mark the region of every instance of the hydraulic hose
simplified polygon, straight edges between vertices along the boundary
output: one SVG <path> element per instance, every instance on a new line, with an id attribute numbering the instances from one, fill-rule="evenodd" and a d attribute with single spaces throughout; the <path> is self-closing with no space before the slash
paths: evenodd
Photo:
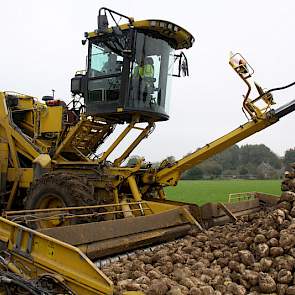
<path id="1" fill-rule="evenodd" d="M 288 103 L 282 106 L 275 110 L 275 113 L 277 117 L 279 119 L 292 112 L 295 111 L 295 100 L 293 100 Z M 254 101 L 256 101 L 264 95 L 276 91 L 278 91 L 286 89 L 295 85 L 295 81 L 287 85 L 280 87 L 273 88 L 267 91 L 263 94 L 256 98 Z"/>
<path id="2" fill-rule="evenodd" d="M 281 87 L 273 88 L 267 91 L 265 94 L 267 94 L 274 91 L 282 90 L 286 89 L 295 85 L 295 81 L 287 85 Z"/>
<path id="3" fill-rule="evenodd" d="M 15 280 L 12 279 L 10 283 L 9 284 L 5 282 L 4 283 L 9 289 L 9 286 L 7 285 L 11 284 L 18 285 L 16 286 L 20 287 L 25 290 L 29 292 L 31 293 L 29 294 L 36 295 L 40 295 L 45 293 L 41 292 L 36 292 L 30 287 L 23 283 L 19 281 Z"/>
<path id="4" fill-rule="evenodd" d="M 255 102 L 261 98 L 263 96 L 272 92 L 286 89 L 295 85 L 295 81 L 287 85 L 280 87 L 273 88 L 260 95 L 252 101 Z"/>
<path id="5" fill-rule="evenodd" d="M 4 274 L 3 273 L 1 277 L 0 275 L 0 283 L 2 283 L 9 288 L 9 285 L 13 284 L 18 286 L 29 292 L 33 295 L 41 295 L 47 294 L 42 291 L 35 291 L 33 286 L 29 286 L 25 283 L 18 279 L 16 279 L 10 276 L 11 275 L 7 276 Z"/>

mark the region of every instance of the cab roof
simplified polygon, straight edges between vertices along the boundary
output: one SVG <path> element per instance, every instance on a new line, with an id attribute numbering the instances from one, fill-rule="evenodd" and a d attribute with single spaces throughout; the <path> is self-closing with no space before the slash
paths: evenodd
<path id="1" fill-rule="evenodd" d="M 169 21 L 152 19 L 150 20 L 133 21 L 131 24 L 123 24 L 118 27 L 123 31 L 134 28 L 140 30 L 144 30 L 152 32 L 157 34 L 161 38 L 166 39 L 170 39 L 170 43 L 174 49 L 186 49 L 191 48 L 195 40 L 193 36 L 189 32 L 183 28 Z M 90 39 L 99 36 L 104 35 L 107 31 L 107 33 L 111 33 L 114 31 L 113 28 L 108 28 L 106 32 L 100 32 L 96 30 L 92 32 L 86 33 L 86 38 Z"/>

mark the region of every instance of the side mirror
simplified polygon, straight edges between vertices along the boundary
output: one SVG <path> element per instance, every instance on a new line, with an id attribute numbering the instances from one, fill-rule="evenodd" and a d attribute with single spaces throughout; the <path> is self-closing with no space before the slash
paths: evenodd
<path id="1" fill-rule="evenodd" d="M 178 55 L 174 55 L 174 63 L 177 63 L 178 65 L 177 69 L 177 73 L 172 75 L 175 77 L 188 76 L 189 76 L 188 62 L 186 57 L 184 53 L 182 52 Z"/>

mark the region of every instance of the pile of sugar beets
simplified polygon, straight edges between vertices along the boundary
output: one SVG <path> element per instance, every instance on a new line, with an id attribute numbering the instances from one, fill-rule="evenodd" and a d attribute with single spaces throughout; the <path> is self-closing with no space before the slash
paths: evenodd
<path id="1" fill-rule="evenodd" d="M 295 295 L 295 175 L 294 171 L 287 173 L 282 185 L 282 194 L 275 208 L 245 216 L 234 224 L 213 227 L 205 232 L 194 230 L 184 238 L 158 247 L 153 251 L 138 250 L 134 256 L 127 257 L 102 268 L 106 275 L 112 279 L 115 285 L 115 294 L 122 294 L 126 291 L 141 291 L 145 294 L 159 294 L 175 295 L 188 294 L 195 295 L 232 294 L 236 295 L 253 294 L 280 294 Z"/>

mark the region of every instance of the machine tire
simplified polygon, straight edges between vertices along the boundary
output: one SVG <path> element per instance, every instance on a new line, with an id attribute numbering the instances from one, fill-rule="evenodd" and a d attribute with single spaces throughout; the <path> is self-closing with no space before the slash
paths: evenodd
<path id="1" fill-rule="evenodd" d="M 32 184 L 25 200 L 25 209 L 29 210 L 38 209 L 53 208 L 70 207 L 95 205 L 95 201 L 93 198 L 93 188 L 85 183 L 82 178 L 72 174 L 66 173 L 50 173 L 44 175 Z M 38 228 L 50 227 L 73 224 L 75 221 L 63 221 L 56 225 L 52 225 L 47 222 L 34 222 L 30 224 L 31 227 Z"/>

